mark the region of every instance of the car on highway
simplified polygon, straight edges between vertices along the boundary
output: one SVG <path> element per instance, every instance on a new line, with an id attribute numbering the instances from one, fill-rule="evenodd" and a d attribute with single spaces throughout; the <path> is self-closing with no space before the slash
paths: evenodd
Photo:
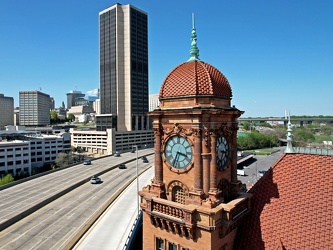
<path id="1" fill-rule="evenodd" d="M 123 164 L 119 164 L 118 167 L 120 169 L 126 169 L 126 165 L 122 163 Z"/>
<path id="2" fill-rule="evenodd" d="M 114 154 L 114 157 L 120 157 L 120 154 L 117 150 Z"/>
<path id="3" fill-rule="evenodd" d="M 84 160 L 83 164 L 86 165 L 91 165 L 91 161 L 89 160 Z"/>
<path id="4" fill-rule="evenodd" d="M 143 156 L 142 159 L 143 163 L 148 163 L 149 162 L 147 158 L 145 157 L 147 156 Z"/>
<path id="5" fill-rule="evenodd" d="M 90 183 L 95 184 L 99 183 L 101 180 L 98 176 L 92 176 L 90 180 Z"/>

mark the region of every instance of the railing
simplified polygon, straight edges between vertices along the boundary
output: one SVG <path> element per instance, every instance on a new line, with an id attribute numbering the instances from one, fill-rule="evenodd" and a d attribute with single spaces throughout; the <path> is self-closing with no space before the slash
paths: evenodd
<path id="1" fill-rule="evenodd" d="M 174 217 L 181 219 L 184 219 L 184 213 L 182 209 L 170 206 L 170 205 L 163 204 L 154 202 L 153 205 L 153 211 L 165 214 L 166 215 Z"/>
<path id="2" fill-rule="evenodd" d="M 136 219 L 133 224 L 130 232 L 128 236 L 124 246 L 123 249 L 124 250 L 132 249 L 133 246 L 132 246 L 136 238 L 138 230 L 141 228 L 142 224 L 142 211 L 141 209 Z"/>

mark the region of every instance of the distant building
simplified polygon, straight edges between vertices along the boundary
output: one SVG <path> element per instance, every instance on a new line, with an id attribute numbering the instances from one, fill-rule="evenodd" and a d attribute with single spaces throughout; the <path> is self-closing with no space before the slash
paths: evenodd
<path id="1" fill-rule="evenodd" d="M 160 105 L 159 96 L 159 94 L 153 94 L 149 95 L 149 111 L 153 111 L 156 107 Z"/>
<path id="2" fill-rule="evenodd" d="M 85 97 L 85 94 L 84 94 L 80 91 L 73 90 L 66 94 L 67 96 L 67 109 L 69 109 L 73 106 L 76 106 L 75 103 L 76 102 L 78 98 L 82 98 Z"/>
<path id="3" fill-rule="evenodd" d="M 75 105 L 73 106 L 87 106 L 92 107 L 93 105 L 93 101 L 88 100 L 83 98 L 79 98 L 75 101 Z"/>
<path id="4" fill-rule="evenodd" d="M 79 121 L 79 117 L 84 114 L 89 114 L 94 113 L 94 111 L 92 107 L 88 106 L 72 106 L 72 108 L 68 110 L 67 114 L 73 114 L 75 116 L 75 120 L 78 121 Z"/>
<path id="5" fill-rule="evenodd" d="M 99 88 L 97 88 L 86 92 L 86 99 L 90 101 L 95 101 L 100 98 Z"/>
<path id="6" fill-rule="evenodd" d="M 60 107 L 56 109 L 58 115 L 58 119 L 63 120 L 65 120 L 67 117 L 67 109 L 63 106 Z"/>
<path id="7" fill-rule="evenodd" d="M 5 94 L 0 94 L 0 130 L 4 129 L 6 125 L 13 125 L 14 123 L 14 101 L 13 97 L 7 97 L 3 95 Z"/>
<path id="8" fill-rule="evenodd" d="M 55 110 L 55 101 L 53 97 L 50 97 L 50 110 Z"/>
<path id="9" fill-rule="evenodd" d="M 20 125 L 29 126 L 44 126 L 50 124 L 50 114 L 51 100 L 49 95 L 38 91 L 19 91 L 20 120 Z"/>
<path id="10" fill-rule="evenodd" d="M 14 121 L 13 125 L 16 126 L 20 125 L 19 124 L 19 108 L 15 108 L 14 111 Z"/>
<path id="11" fill-rule="evenodd" d="M 115 4 L 99 13 L 100 68 L 100 105 L 101 115 L 96 117 L 96 130 L 101 131 L 111 128 L 115 128 L 118 131 L 146 130 L 148 127 L 148 121 L 146 113 L 148 112 L 148 18 L 146 13 L 131 5 L 127 5 Z"/>
<path id="12" fill-rule="evenodd" d="M 98 115 L 100 114 L 100 99 L 96 99 L 93 103 L 93 108 L 97 116 Z"/>

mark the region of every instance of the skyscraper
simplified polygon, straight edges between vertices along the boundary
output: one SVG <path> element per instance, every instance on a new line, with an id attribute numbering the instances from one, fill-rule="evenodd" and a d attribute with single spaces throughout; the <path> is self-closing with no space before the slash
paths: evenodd
<path id="1" fill-rule="evenodd" d="M 122 131 L 143 130 L 147 129 L 148 120 L 146 114 L 148 110 L 148 18 L 146 13 L 131 5 L 127 5 L 115 4 L 99 13 L 100 78 L 100 95 L 101 115 L 96 117 L 96 130 L 105 130 L 108 128 L 114 128 L 118 131 Z"/>

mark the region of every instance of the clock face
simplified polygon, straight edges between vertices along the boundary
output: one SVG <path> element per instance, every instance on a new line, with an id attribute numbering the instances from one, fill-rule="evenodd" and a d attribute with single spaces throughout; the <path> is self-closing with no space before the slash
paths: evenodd
<path id="1" fill-rule="evenodd" d="M 192 161 L 193 155 L 192 148 L 189 142 L 184 137 L 177 135 L 176 136 L 172 136 L 166 143 L 164 153 L 166 161 L 174 168 L 179 169 L 184 169 L 189 166 Z"/>
<path id="2" fill-rule="evenodd" d="M 217 158 L 216 156 L 217 166 L 220 171 L 225 169 L 226 168 L 229 156 L 229 145 L 226 138 L 222 136 L 218 138 L 216 146 L 216 152 Z"/>

